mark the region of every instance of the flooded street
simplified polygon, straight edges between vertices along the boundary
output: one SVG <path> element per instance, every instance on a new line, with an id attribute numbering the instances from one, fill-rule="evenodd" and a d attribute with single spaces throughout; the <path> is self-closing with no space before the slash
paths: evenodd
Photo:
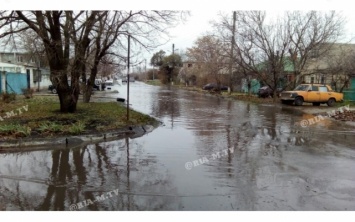
<path id="1" fill-rule="evenodd" d="M 257 105 L 241 101 L 233 101 L 172 88 L 147 85 L 139 82 L 131 83 L 130 103 L 133 109 L 153 116 L 161 121 L 162 125 L 150 133 L 138 138 L 127 138 L 119 140 L 99 143 L 71 149 L 11 153 L 0 153 L 0 210 L 112 210 L 116 211 L 139 210 L 315 210 L 355 210 L 355 127 L 325 119 L 316 124 L 303 128 L 295 127 L 294 124 L 305 118 L 303 114 L 295 111 L 293 107 L 268 104 Z M 102 99 L 112 101 L 119 97 L 126 98 L 126 85 L 116 87 L 120 93 L 99 94 L 110 98 Z"/>

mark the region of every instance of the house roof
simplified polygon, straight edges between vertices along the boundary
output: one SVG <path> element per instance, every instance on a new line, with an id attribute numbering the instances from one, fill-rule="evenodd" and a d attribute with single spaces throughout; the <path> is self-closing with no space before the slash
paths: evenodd
<path id="1" fill-rule="evenodd" d="M 37 66 L 28 64 L 16 64 L 12 63 L 0 62 L 0 67 L 28 67 L 37 68 Z"/>
<path id="2" fill-rule="evenodd" d="M 21 47 L 16 47 L 11 45 L 0 42 L 0 53 L 18 53 L 22 54 L 29 53 L 25 50 L 20 48 Z"/>
<path id="3" fill-rule="evenodd" d="M 3 67 L 20 67 L 21 65 L 14 64 L 12 63 L 8 63 L 0 62 L 0 66 Z"/>

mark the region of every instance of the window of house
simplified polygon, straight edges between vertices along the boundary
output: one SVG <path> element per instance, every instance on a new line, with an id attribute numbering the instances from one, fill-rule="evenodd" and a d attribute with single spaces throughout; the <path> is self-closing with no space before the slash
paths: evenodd
<path id="1" fill-rule="evenodd" d="M 325 76 L 323 74 L 321 77 L 321 84 L 325 84 Z"/>
<path id="2" fill-rule="evenodd" d="M 41 75 L 41 71 L 36 69 L 34 69 L 33 72 L 33 81 L 35 82 L 39 82 L 37 81 L 41 82 L 42 80 Z"/>
<path id="3" fill-rule="evenodd" d="M 23 60 L 22 56 L 17 56 L 17 62 L 23 62 Z"/>
<path id="4" fill-rule="evenodd" d="M 314 51 L 313 49 L 310 53 L 310 57 L 313 58 L 318 58 L 319 56 L 319 50 L 314 49 Z"/>
<path id="5" fill-rule="evenodd" d="M 188 64 L 188 67 L 192 67 L 192 64 Z"/>
<path id="6" fill-rule="evenodd" d="M 311 84 L 315 83 L 314 82 L 314 77 L 311 77 Z"/>

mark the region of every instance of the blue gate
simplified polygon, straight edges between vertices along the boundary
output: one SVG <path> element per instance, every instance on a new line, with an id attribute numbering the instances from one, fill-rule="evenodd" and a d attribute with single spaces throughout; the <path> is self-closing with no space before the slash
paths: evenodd
<path id="1" fill-rule="evenodd" d="M 6 73 L 6 92 L 10 93 L 23 94 L 22 89 L 27 89 L 28 87 L 27 79 L 27 75 L 22 73 Z"/>

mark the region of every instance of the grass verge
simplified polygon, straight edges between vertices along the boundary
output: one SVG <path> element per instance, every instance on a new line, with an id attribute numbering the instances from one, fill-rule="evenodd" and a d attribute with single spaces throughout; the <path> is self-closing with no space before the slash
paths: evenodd
<path id="1" fill-rule="evenodd" d="M 229 93 L 224 91 L 219 93 L 217 92 L 210 91 L 204 90 L 200 87 L 191 86 L 177 85 L 175 86 L 177 87 L 185 90 L 197 92 L 203 94 L 219 95 L 220 96 L 226 98 L 230 98 L 232 99 L 246 101 L 256 103 L 274 103 L 274 101 L 273 98 L 260 98 L 256 95 L 249 95 L 245 93 L 236 92 L 232 92 L 230 95 Z M 278 98 L 275 102 L 276 103 L 280 103 L 280 101 Z"/>
<path id="2" fill-rule="evenodd" d="M 152 124 L 156 123 L 155 119 L 147 115 L 142 114 L 133 110 L 130 111 L 130 122 L 126 121 L 126 108 L 116 102 L 97 102 L 85 103 L 79 102 L 77 106 L 77 113 L 59 113 L 60 105 L 57 97 L 37 96 L 30 99 L 18 99 L 9 103 L 0 101 L 0 136 L 1 140 L 12 139 L 22 137 L 52 137 L 62 135 L 73 135 L 93 133 L 118 129 L 126 126 Z"/>
<path id="3" fill-rule="evenodd" d="M 161 86 L 162 84 L 160 80 L 158 79 L 154 79 L 156 80 L 146 80 L 145 83 L 149 85 Z"/>

